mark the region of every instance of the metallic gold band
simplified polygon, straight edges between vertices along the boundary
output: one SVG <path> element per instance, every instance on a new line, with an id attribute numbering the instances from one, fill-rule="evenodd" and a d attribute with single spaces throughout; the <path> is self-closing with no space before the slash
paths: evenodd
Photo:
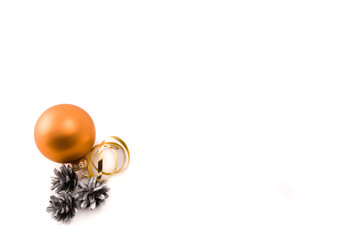
<path id="1" fill-rule="evenodd" d="M 130 153 L 128 148 L 125 142 L 121 139 L 115 136 L 109 136 L 114 140 L 110 141 L 103 141 L 102 143 L 95 145 L 92 149 L 87 155 L 87 159 L 89 160 L 88 169 L 89 176 L 90 178 L 95 176 L 94 172 L 96 171 L 97 181 L 100 181 L 104 175 L 108 177 L 102 180 L 105 180 L 116 174 L 120 173 L 127 169 L 130 161 Z M 110 172 L 103 172 L 103 151 L 105 147 L 111 149 L 115 157 L 114 171 Z M 120 148 L 124 151 L 125 157 L 122 166 L 118 169 L 118 154 L 116 150 L 119 150 Z M 96 163 L 97 161 L 97 167 Z"/>

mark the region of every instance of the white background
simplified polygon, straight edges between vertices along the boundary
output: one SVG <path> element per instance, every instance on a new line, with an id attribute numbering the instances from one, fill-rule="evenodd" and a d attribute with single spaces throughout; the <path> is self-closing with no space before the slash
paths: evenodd
<path id="1" fill-rule="evenodd" d="M 360 209 L 360 86 L 359 82 L 360 46 L 360 6 L 358 1 L 255 1 L 198 0 L 164 1 L 66 1 L 33 1 L 1 0 L 0 5 L 0 112 L 1 180 L 0 196 L 1 236 L 7 239 L 84 239 L 327 239 L 359 239 Z M 70 224 L 62 225 L 55 222 L 45 210 L 51 193 L 49 189 L 53 168 L 60 166 L 44 158 L 37 149 L 33 137 L 34 125 L 40 114 L 49 107 L 61 103 L 70 103 L 80 106 L 92 116 L 97 129 L 97 142 L 110 135 L 117 135 L 126 141 L 131 151 L 131 163 L 127 172 L 110 180 L 110 196 L 105 205 L 92 212 L 80 211 Z"/>

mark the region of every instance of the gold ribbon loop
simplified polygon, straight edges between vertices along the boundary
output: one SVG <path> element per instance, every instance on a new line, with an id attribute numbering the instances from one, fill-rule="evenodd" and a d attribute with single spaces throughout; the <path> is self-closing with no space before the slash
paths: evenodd
<path id="1" fill-rule="evenodd" d="M 116 174 L 120 173 L 126 170 L 129 164 L 130 160 L 130 155 L 129 150 L 126 144 L 123 140 L 118 137 L 114 136 L 110 136 L 111 141 L 104 141 L 99 144 L 95 145 L 92 149 L 87 155 L 87 159 L 89 160 L 88 169 L 89 176 L 90 178 L 95 176 L 93 168 L 97 172 L 96 177 L 97 175 L 97 181 L 100 181 L 102 179 L 103 175 L 108 176 L 105 180 Z M 103 172 L 103 150 L 106 148 L 111 149 L 115 157 L 114 170 L 111 172 Z M 124 156 L 125 154 L 123 165 L 118 169 L 118 154 L 116 150 L 120 149 L 124 150 Z M 97 167 L 96 163 L 97 161 Z"/>

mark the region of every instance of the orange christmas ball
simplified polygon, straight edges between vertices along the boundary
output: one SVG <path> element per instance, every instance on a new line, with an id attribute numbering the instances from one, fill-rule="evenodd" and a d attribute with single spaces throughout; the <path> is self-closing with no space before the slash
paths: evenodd
<path id="1" fill-rule="evenodd" d="M 95 127 L 94 123 L 89 114 L 79 107 L 69 104 L 60 104 L 47 109 L 39 118 L 36 123 L 34 132 L 34 136 L 36 144 L 41 153 L 47 158 L 58 163 L 70 163 L 79 160 L 85 156 L 93 147 L 96 135 Z"/>

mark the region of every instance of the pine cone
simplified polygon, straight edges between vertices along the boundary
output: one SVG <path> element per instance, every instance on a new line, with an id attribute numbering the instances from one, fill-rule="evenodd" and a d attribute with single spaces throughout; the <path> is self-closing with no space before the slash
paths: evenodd
<path id="1" fill-rule="evenodd" d="M 69 192 L 73 192 L 77 185 L 78 181 L 78 177 L 73 168 L 69 165 L 62 165 L 58 171 L 58 169 L 54 169 L 55 177 L 53 177 L 51 190 L 52 190 L 56 189 L 56 193 L 58 193 L 62 191 Z"/>
<path id="2" fill-rule="evenodd" d="M 75 216 L 76 208 L 76 203 L 75 199 L 71 195 L 64 192 L 61 192 L 58 196 L 52 195 L 50 198 L 50 204 L 47 208 L 46 211 L 52 214 L 53 218 L 59 222 L 67 222 L 72 218 Z"/>
<path id="3" fill-rule="evenodd" d="M 92 177 L 87 184 L 85 184 L 81 182 L 79 182 L 79 187 L 80 189 L 76 195 L 75 198 L 78 203 L 78 205 L 81 209 L 88 208 L 92 210 L 99 206 L 103 204 L 105 200 L 108 196 L 107 191 L 108 193 L 109 189 L 104 183 L 104 181 L 100 181 L 98 182 L 96 181 L 96 177 Z"/>

